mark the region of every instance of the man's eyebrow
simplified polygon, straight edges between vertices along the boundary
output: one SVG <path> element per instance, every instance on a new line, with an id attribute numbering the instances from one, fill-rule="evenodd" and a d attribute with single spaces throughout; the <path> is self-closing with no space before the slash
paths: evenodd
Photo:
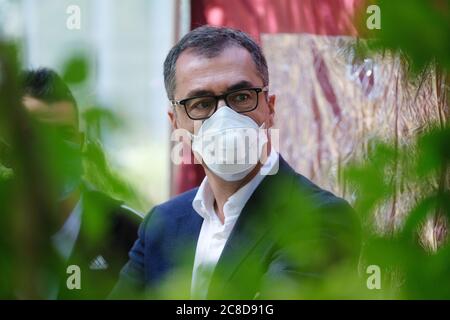
<path id="1" fill-rule="evenodd" d="M 228 87 L 227 90 L 227 91 L 231 91 L 236 90 L 250 88 L 256 87 L 254 84 L 246 80 L 242 80 L 244 81 L 241 81 Z"/>
<path id="2" fill-rule="evenodd" d="M 199 89 L 195 89 L 191 91 L 186 95 L 186 98 L 198 97 L 205 96 L 214 96 L 216 95 L 213 91 L 209 90 Z M 242 89 L 255 87 L 255 85 L 250 82 L 246 80 L 244 80 L 236 83 L 232 85 L 227 88 L 227 92 L 230 91 Z"/>
<path id="3" fill-rule="evenodd" d="M 186 95 L 186 98 L 198 97 L 203 96 L 213 96 L 215 95 L 214 92 L 213 92 L 209 90 L 199 89 L 195 89 L 191 91 Z"/>

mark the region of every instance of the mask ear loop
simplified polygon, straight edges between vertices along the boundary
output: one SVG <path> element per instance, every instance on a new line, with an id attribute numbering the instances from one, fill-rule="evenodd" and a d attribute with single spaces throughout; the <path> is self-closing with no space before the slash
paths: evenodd
<path id="1" fill-rule="evenodd" d="M 267 145 L 268 141 L 268 130 L 271 128 L 266 128 L 266 124 L 265 122 L 259 127 L 258 134 L 258 149 L 259 159 L 261 160 L 264 147 Z M 271 152 L 269 151 L 268 151 L 269 153 Z"/>
<path id="2" fill-rule="evenodd" d="M 274 148 L 272 144 L 271 137 L 272 132 L 271 134 L 272 127 L 265 128 L 266 124 L 265 121 L 261 127 L 261 129 L 265 130 L 264 138 L 265 140 L 261 147 L 261 153 L 263 150 L 264 146 L 267 146 L 270 138 L 271 146 L 270 144 L 270 149 L 266 149 L 265 161 L 262 166 L 259 174 L 264 175 L 273 175 L 277 173 L 278 171 L 278 166 L 273 165 L 273 161 L 278 162 L 278 156 L 279 156 L 277 152 Z M 275 159 L 271 158 L 272 151 L 275 152 L 276 157 L 276 161 Z M 261 158 L 263 158 L 263 155 L 261 155 Z M 260 136 L 257 137 L 260 138 Z"/>

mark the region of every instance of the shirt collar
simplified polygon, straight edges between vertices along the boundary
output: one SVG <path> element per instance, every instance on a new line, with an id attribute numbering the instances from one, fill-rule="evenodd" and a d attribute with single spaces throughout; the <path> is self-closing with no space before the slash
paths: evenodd
<path id="1" fill-rule="evenodd" d="M 251 196 L 266 175 L 274 174 L 274 169 L 279 160 L 279 154 L 272 148 L 267 160 L 261 168 L 259 173 L 254 176 L 247 184 L 242 187 L 227 200 L 224 206 L 225 223 L 238 217 L 240 213 Z M 214 204 L 214 195 L 208 182 L 208 178 L 205 176 L 193 200 L 192 205 L 195 211 L 204 219 L 211 218 L 215 215 Z"/>

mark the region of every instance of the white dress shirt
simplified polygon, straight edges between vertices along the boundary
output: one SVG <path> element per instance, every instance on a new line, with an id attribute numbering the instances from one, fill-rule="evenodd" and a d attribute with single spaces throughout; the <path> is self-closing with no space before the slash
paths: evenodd
<path id="1" fill-rule="evenodd" d="M 71 255 L 77 240 L 80 231 L 83 207 L 83 200 L 81 196 L 76 205 L 67 219 L 59 231 L 50 238 L 54 246 L 61 258 L 66 262 L 68 261 Z M 59 286 L 59 280 L 55 277 L 53 280 L 54 282 L 51 287 L 49 293 L 47 297 L 50 300 L 56 300 L 58 296 Z"/>
<path id="2" fill-rule="evenodd" d="M 68 261 L 71 255 L 74 248 L 80 232 L 83 211 L 85 210 L 83 203 L 83 197 L 82 195 L 71 213 L 60 230 L 56 234 L 52 236 L 52 240 L 53 244 L 57 251 L 64 260 Z M 137 211 L 132 208 L 125 205 L 121 205 L 120 207 L 133 213 L 143 218 L 143 214 Z"/>
<path id="3" fill-rule="evenodd" d="M 214 195 L 206 177 L 203 180 L 192 203 L 194 210 L 204 219 L 202 225 L 197 244 L 193 270 L 191 290 L 191 297 L 197 299 L 205 299 L 213 271 L 220 257 L 232 230 L 243 208 L 253 193 L 266 175 L 277 173 L 273 171 L 278 169 L 279 155 L 273 148 L 267 160 L 261 168 L 259 173 L 230 197 L 225 203 L 223 208 L 224 216 L 224 224 L 222 224 L 214 209 L 214 204 L 215 200 Z"/>
<path id="4" fill-rule="evenodd" d="M 71 255 L 79 234 L 80 230 L 82 216 L 83 206 L 83 201 L 81 196 L 80 199 L 67 219 L 62 227 L 52 238 L 53 244 L 56 248 L 61 257 L 66 261 L 70 258 Z"/>

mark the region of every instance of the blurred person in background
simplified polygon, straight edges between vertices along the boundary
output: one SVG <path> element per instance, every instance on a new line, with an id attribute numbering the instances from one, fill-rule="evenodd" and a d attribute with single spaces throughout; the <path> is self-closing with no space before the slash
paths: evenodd
<path id="1" fill-rule="evenodd" d="M 12 178 L 13 174 L 13 170 L 11 169 L 12 163 L 11 163 L 9 147 L 8 143 L 3 139 L 0 136 L 0 181 L 4 182 L 9 180 Z"/>
<path id="2" fill-rule="evenodd" d="M 115 199 L 95 189 L 83 179 L 83 162 L 88 161 L 83 156 L 84 135 L 79 131 L 79 120 L 77 104 L 70 90 L 58 74 L 50 69 L 43 68 L 24 72 L 22 78 L 23 97 L 22 102 L 44 139 L 42 149 L 48 162 L 46 168 L 51 171 L 55 181 L 55 190 L 48 190 L 56 201 L 56 225 L 51 241 L 62 262 L 62 269 L 60 273 L 59 288 L 56 288 L 49 298 L 70 299 L 77 298 L 86 298 L 103 299 L 111 290 L 122 266 L 127 260 L 129 250 L 135 240 L 141 217 L 139 213 L 125 206 L 123 202 Z M 66 282 L 70 274 L 66 273 L 66 268 L 71 265 L 79 266 L 81 273 L 81 289 L 69 289 Z"/>
<path id="3" fill-rule="evenodd" d="M 120 280 L 112 294 L 113 298 L 136 292 L 143 292 L 151 297 L 166 282 L 177 280 L 176 272 L 186 269 L 187 278 L 169 287 L 180 291 L 174 295 L 186 298 L 186 293 L 193 299 L 218 298 L 246 299 L 269 297 L 277 291 L 283 298 L 290 294 L 281 285 L 300 286 L 320 278 L 345 258 L 353 262 L 356 275 L 356 263 L 359 253 L 359 221 L 355 213 L 346 201 L 319 187 L 300 174 L 296 173 L 272 146 L 269 130 L 273 125 L 275 113 L 275 95 L 268 93 L 269 78 L 266 60 L 261 49 L 247 34 L 234 29 L 205 26 L 189 32 L 171 49 L 164 62 L 164 75 L 167 94 L 172 104 L 169 117 L 174 129 L 185 130 L 190 138 L 191 147 L 204 169 L 206 176 L 201 185 L 153 208 L 141 225 L 138 238 L 130 253 L 130 260 L 122 271 Z M 246 145 L 244 150 L 235 149 L 238 141 L 245 141 L 245 131 L 264 132 L 257 140 Z M 210 137 L 225 138 L 226 149 L 210 153 L 204 147 L 211 147 Z M 229 152 L 246 161 L 230 163 L 220 157 Z M 250 153 L 250 147 L 256 147 L 258 161 L 252 163 L 242 155 Z"/>

